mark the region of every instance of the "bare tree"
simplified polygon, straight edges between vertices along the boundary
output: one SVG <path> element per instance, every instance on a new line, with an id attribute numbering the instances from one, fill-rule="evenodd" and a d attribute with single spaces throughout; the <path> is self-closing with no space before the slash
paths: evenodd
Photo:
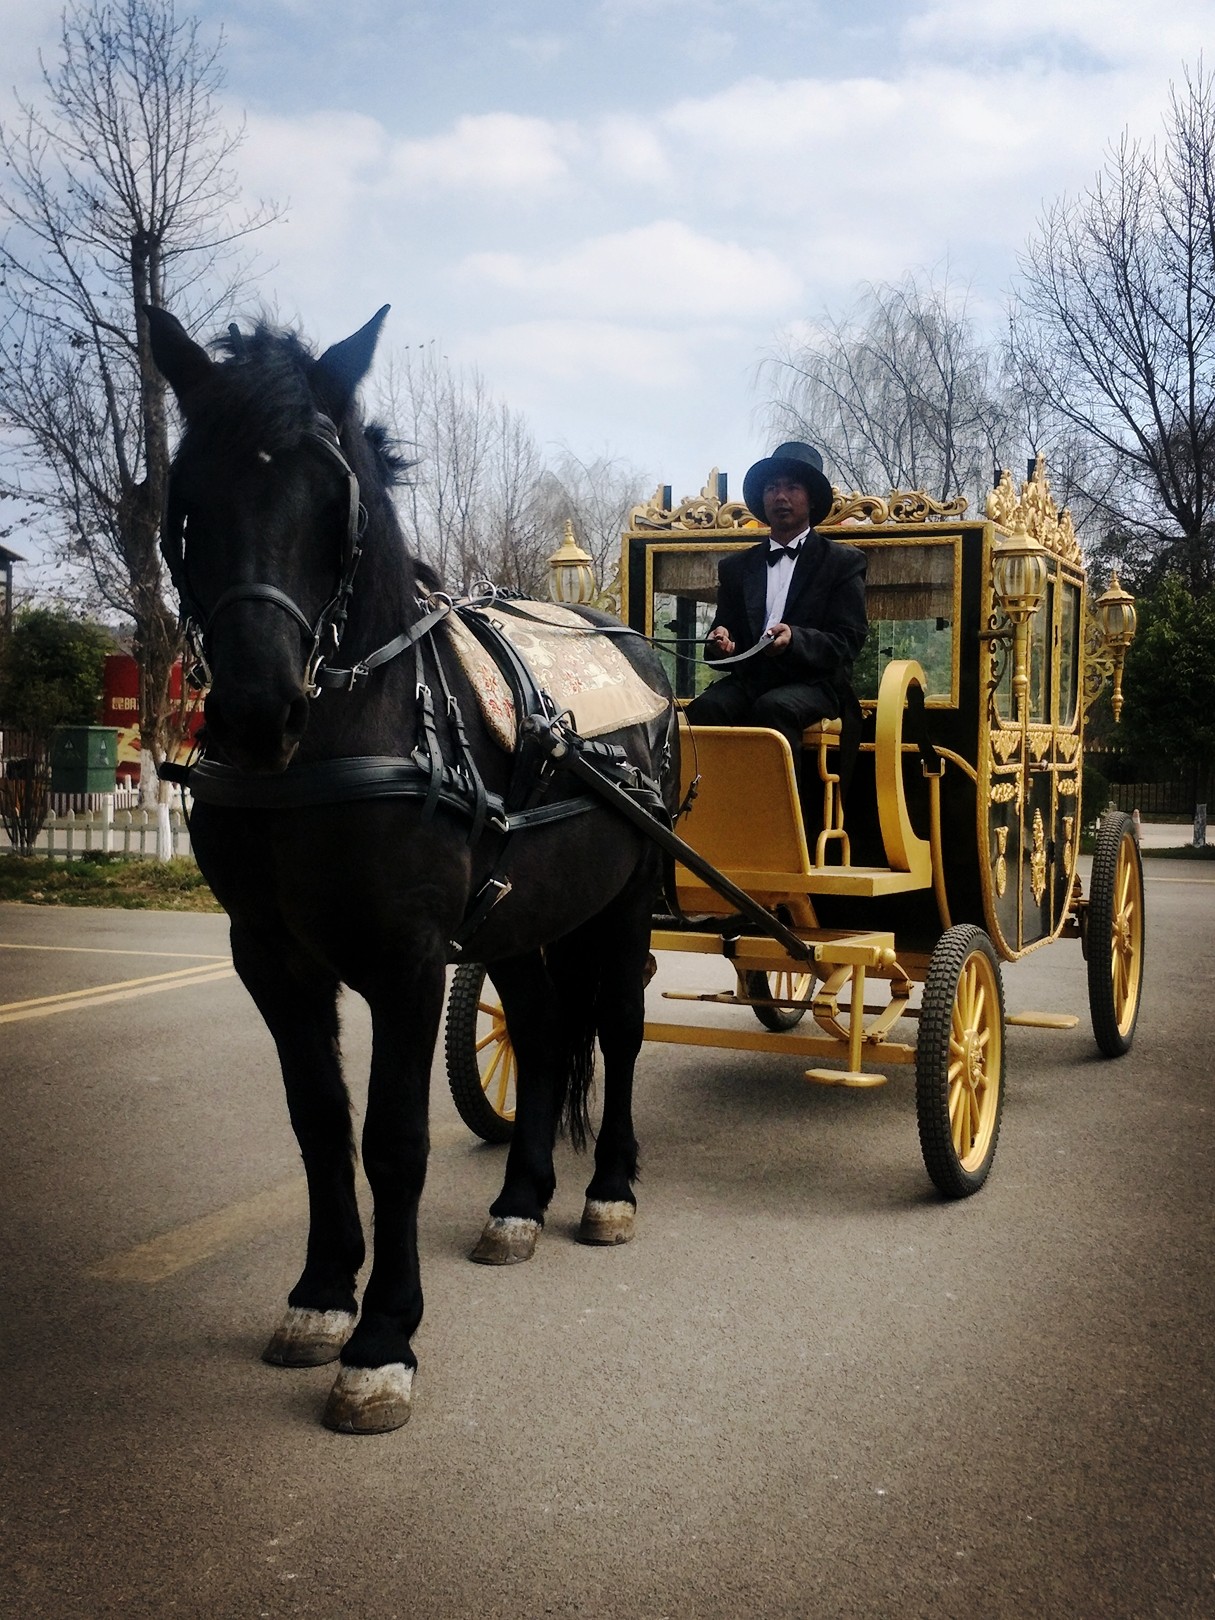
<path id="1" fill-rule="evenodd" d="M 537 493 L 547 556 L 561 543 L 567 519 L 572 525 L 576 542 L 590 555 L 597 580 L 602 588 L 609 586 L 619 565 L 621 539 L 630 508 L 642 500 L 652 486 L 640 471 L 622 458 L 604 454 L 585 460 L 564 446 L 544 473 Z"/>
<path id="2" fill-rule="evenodd" d="M 1215 584 L 1215 82 L 1200 64 L 1171 93 L 1161 141 L 1147 146 L 1124 135 L 1108 152 L 1104 167 L 1085 193 L 1050 204 L 1023 258 L 1012 325 L 1012 350 L 1019 371 L 1049 410 L 1087 441 L 1087 465 L 1081 474 L 1083 493 L 1110 549 L 1139 577 L 1165 566 L 1179 569 L 1194 592 Z"/>
<path id="3" fill-rule="evenodd" d="M 524 416 L 493 396 L 477 369 L 453 366 L 433 342 L 407 348 L 390 360 L 380 401 L 415 468 L 400 499 L 404 529 L 415 551 L 434 567 L 448 588 L 463 590 L 485 576 L 513 590 L 530 591 L 541 581 L 546 554 L 538 527 L 535 493 L 543 469 L 540 453 Z"/>
<path id="4" fill-rule="evenodd" d="M 175 616 L 165 602 L 157 542 L 170 461 L 166 387 L 152 363 L 144 307 L 172 304 L 191 325 L 205 324 L 228 300 L 244 268 L 235 257 L 236 244 L 275 216 L 271 209 L 236 215 L 237 186 L 228 164 L 244 133 L 224 129 L 217 106 L 220 45 L 205 42 L 196 19 L 177 17 L 172 0 L 83 0 L 62 14 L 58 61 L 43 65 L 43 94 L 0 131 L 5 166 L 0 193 L 0 415 L 13 451 L 0 478 L 0 492 L 32 502 L 69 553 L 86 564 L 101 600 L 134 619 L 146 784 L 173 744 L 169 670 L 180 649 Z M 167 787 L 161 791 L 163 833 L 168 834 Z"/>
<path id="5" fill-rule="evenodd" d="M 852 309 L 842 315 L 825 314 L 783 344 L 761 367 L 761 384 L 769 390 L 763 413 L 773 436 L 808 440 L 818 446 L 837 475 L 852 488 L 874 493 L 883 488 L 922 489 L 942 500 L 964 492 L 975 502 L 985 492 L 1011 429 L 996 346 L 983 339 L 969 311 L 968 295 L 949 281 L 910 273 L 898 283 L 867 286 Z"/>

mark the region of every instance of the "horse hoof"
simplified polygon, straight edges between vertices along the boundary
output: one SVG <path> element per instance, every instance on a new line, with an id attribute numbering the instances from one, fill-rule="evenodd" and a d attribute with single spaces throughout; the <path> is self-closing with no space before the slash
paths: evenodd
<path id="1" fill-rule="evenodd" d="M 587 1199 L 585 1205 L 578 1235 L 579 1242 L 590 1245 L 615 1245 L 631 1241 L 635 1232 L 635 1205 L 626 1200 L 606 1201 Z"/>
<path id="2" fill-rule="evenodd" d="M 534 1254 L 541 1228 L 540 1221 L 521 1217 L 497 1217 L 491 1216 L 469 1257 L 473 1262 L 489 1265 L 507 1265 L 530 1260 Z"/>
<path id="3" fill-rule="evenodd" d="M 355 1313 L 339 1310 L 323 1311 L 289 1306 L 262 1354 L 262 1359 L 269 1364 L 290 1367 L 318 1366 L 334 1361 L 352 1332 L 356 1319 Z"/>
<path id="4" fill-rule="evenodd" d="M 371 1368 L 342 1367 L 328 1398 L 323 1417 L 324 1424 L 331 1430 L 341 1433 L 385 1433 L 402 1427 L 410 1417 L 412 1386 L 415 1370 L 399 1362 Z"/>

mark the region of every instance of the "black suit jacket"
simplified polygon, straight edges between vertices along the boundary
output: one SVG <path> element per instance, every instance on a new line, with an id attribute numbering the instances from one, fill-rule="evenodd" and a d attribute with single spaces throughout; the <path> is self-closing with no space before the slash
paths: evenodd
<path id="1" fill-rule="evenodd" d="M 860 549 L 825 538 L 812 529 L 803 543 L 791 578 L 783 619 L 793 631 L 790 646 L 778 655 L 760 654 L 730 671 L 758 692 L 789 683 L 823 684 L 837 697 L 839 713 L 851 691 L 852 667 L 868 633 L 864 583 L 867 559 Z M 769 542 L 765 540 L 748 551 L 729 556 L 720 563 L 717 607 L 713 627 L 726 627 L 738 652 L 754 645 L 763 632 L 766 615 Z"/>

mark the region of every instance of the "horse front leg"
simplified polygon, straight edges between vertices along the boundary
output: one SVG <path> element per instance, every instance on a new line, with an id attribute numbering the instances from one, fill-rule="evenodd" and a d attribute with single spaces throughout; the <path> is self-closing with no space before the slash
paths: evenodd
<path id="1" fill-rule="evenodd" d="M 417 1361 L 410 1343 L 424 1312 L 417 1239 L 419 1203 L 425 1179 L 429 1144 L 428 1119 L 430 1069 L 441 1016 L 445 984 L 443 960 L 414 962 L 394 974 L 378 972 L 374 981 L 356 983 L 372 1013 L 373 1053 L 362 1142 L 364 1167 L 374 1202 L 374 1256 L 358 1324 L 341 1351 L 341 1367 L 324 1411 L 324 1424 L 341 1433 L 383 1433 L 400 1427 L 409 1419 Z"/>
<path id="2" fill-rule="evenodd" d="M 289 942 L 232 923 L 233 962 L 274 1038 L 279 1056 L 290 1118 L 301 1152 L 308 1185 L 309 1228 L 304 1269 L 289 1294 L 287 1308 L 263 1353 L 263 1360 L 280 1366 L 312 1366 L 334 1361 L 353 1328 L 357 1312 L 355 1286 L 365 1250 L 354 1185 L 354 1149 L 347 1090 L 342 1076 L 337 1009 L 337 981 L 330 974 L 293 960 Z"/>
<path id="3" fill-rule="evenodd" d="M 569 1083 L 563 1056 L 571 1040 L 562 1038 L 563 1019 L 545 963 L 538 952 L 527 956 L 493 963 L 494 986 L 499 992 L 517 1064 L 516 1113 L 501 1193 L 491 1206 L 489 1219 L 469 1257 L 477 1263 L 495 1265 L 515 1264 L 532 1258 L 556 1184 L 553 1151 L 563 1097 Z"/>

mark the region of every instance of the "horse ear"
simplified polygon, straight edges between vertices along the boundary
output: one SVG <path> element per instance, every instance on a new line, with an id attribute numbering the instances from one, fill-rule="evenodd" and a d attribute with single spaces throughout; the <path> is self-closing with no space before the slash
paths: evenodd
<path id="1" fill-rule="evenodd" d="M 314 364 L 311 375 L 312 386 L 327 413 L 335 423 L 341 423 L 352 400 L 357 386 L 370 367 L 380 329 L 390 307 L 386 304 L 355 334 L 329 348 Z"/>
<path id="2" fill-rule="evenodd" d="M 210 375 L 214 363 L 203 348 L 192 340 L 176 317 L 167 311 L 148 304 L 145 308 L 149 326 L 152 356 L 155 364 L 169 383 L 179 402 Z"/>

